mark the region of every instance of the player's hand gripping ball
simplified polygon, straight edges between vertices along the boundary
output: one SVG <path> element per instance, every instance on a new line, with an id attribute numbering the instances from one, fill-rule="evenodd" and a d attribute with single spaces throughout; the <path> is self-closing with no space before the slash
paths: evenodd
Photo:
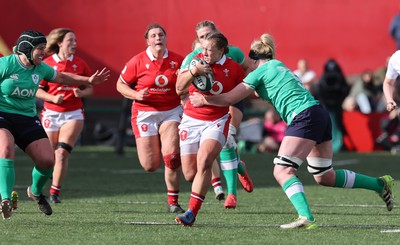
<path id="1" fill-rule="evenodd" d="M 214 82 L 214 78 L 213 74 L 209 74 L 209 73 L 205 75 L 199 75 L 195 76 L 193 81 L 192 83 L 199 91 L 206 92 L 210 91 L 212 87 Z M 190 62 L 189 66 L 189 70 L 196 66 L 196 65 L 198 62 L 202 62 L 203 65 L 205 61 L 200 59 L 201 58 L 195 58 Z"/>

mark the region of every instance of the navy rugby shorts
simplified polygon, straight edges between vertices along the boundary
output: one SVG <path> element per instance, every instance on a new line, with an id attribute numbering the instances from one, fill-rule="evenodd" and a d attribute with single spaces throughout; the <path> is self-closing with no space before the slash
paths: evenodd
<path id="1" fill-rule="evenodd" d="M 284 136 L 293 136 L 312 140 L 317 142 L 317 144 L 327 141 L 332 140 L 332 124 L 331 119 L 328 112 L 324 109 L 322 105 L 316 105 L 303 110 L 300 114 L 296 115 L 290 125 L 288 126 Z"/>
<path id="2" fill-rule="evenodd" d="M 15 142 L 18 146 L 18 147 L 24 151 L 29 144 L 37 140 L 44 138 L 48 138 L 47 135 L 42 126 L 40 120 L 37 116 L 32 117 L 10 113 L 0 112 L 0 128 L 4 128 L 9 130 L 14 137 Z"/>

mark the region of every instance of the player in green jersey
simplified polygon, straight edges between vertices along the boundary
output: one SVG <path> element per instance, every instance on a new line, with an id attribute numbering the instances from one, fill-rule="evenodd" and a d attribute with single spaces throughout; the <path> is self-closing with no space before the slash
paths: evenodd
<path id="1" fill-rule="evenodd" d="M 296 175 L 297 170 L 306 159 L 308 164 L 308 171 L 313 175 L 316 182 L 320 185 L 341 188 L 361 188 L 376 191 L 386 204 L 388 212 L 393 209 L 393 178 L 388 175 L 377 178 L 359 174 L 346 169 L 334 170 L 332 166 L 332 126 L 329 114 L 310 93 L 304 86 L 298 77 L 280 61 L 275 59 L 275 44 L 271 35 L 263 34 L 260 40 L 256 40 L 252 43 L 249 55 L 254 70 L 238 85 L 232 90 L 224 94 L 206 97 L 200 94 L 192 95 L 189 99 L 194 106 L 211 105 L 225 106 L 233 104 L 256 92 L 259 97 L 268 102 L 273 106 L 288 126 L 283 140 L 277 155 L 274 160 L 274 177 L 281 186 L 299 215 L 296 221 L 279 226 L 284 229 L 301 228 L 310 229 L 318 227 L 312 214 L 304 192 L 303 184 Z"/>
<path id="2" fill-rule="evenodd" d="M 68 85 L 95 85 L 103 82 L 108 79 L 110 71 L 104 68 L 102 71 L 94 73 L 91 77 L 87 77 L 71 74 L 57 72 L 42 61 L 45 55 L 46 37 L 41 33 L 34 30 L 23 31 L 18 39 L 17 44 L 14 48 L 14 54 L 0 58 L 0 143 L 0 187 L 1 203 L 0 207 L 3 219 L 9 219 L 11 215 L 11 207 L 12 191 L 15 181 L 14 161 L 15 157 L 15 144 L 27 154 L 35 164 L 32 173 L 32 183 L 27 189 L 28 196 L 37 202 L 40 211 L 48 215 L 52 215 L 52 210 L 45 197 L 42 193 L 42 189 L 52 174 L 54 163 L 54 151 L 36 113 L 36 94 L 40 81 L 44 79 L 51 82 Z"/>

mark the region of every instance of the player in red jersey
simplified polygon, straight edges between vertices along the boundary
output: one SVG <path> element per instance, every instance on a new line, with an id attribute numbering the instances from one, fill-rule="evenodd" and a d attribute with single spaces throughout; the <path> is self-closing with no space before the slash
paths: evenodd
<path id="1" fill-rule="evenodd" d="M 239 127 L 243 117 L 243 109 L 244 103 L 242 101 L 234 105 L 230 106 L 230 111 L 231 119 L 227 141 L 220 154 L 220 164 L 216 161 L 214 161 L 212 172 L 212 183 L 217 200 L 223 200 L 225 197 L 221 184 L 220 173 L 219 168 L 221 168 L 226 181 L 227 195 L 224 205 L 225 208 L 236 208 L 237 202 L 237 176 L 240 183 L 246 192 L 252 192 L 254 187 L 253 183 L 247 171 L 246 165 L 240 158 L 236 142 L 236 133 Z M 219 32 L 213 21 L 205 20 L 198 23 L 195 28 L 196 36 L 196 41 L 200 44 L 202 43 L 207 35 L 214 32 Z M 236 46 L 229 45 L 229 52 L 225 55 L 238 63 L 239 63 L 246 74 L 249 72 L 249 61 L 245 57 L 244 53 Z M 187 69 L 188 64 L 195 55 L 201 52 L 201 48 L 194 49 L 194 51 L 187 55 L 181 67 L 181 70 Z"/>
<path id="2" fill-rule="evenodd" d="M 145 33 L 145 38 L 148 46 L 146 50 L 133 57 L 125 66 L 117 82 L 117 90 L 126 98 L 133 99 L 131 124 L 134 132 L 139 160 L 143 168 L 147 171 L 153 172 L 160 168 L 164 159 L 165 167 L 165 180 L 168 194 L 168 212 L 177 213 L 184 213 L 178 202 L 181 172 L 181 164 L 179 144 L 178 126 L 180 122 L 182 114 L 182 107 L 180 103 L 180 98 L 175 91 L 175 87 L 178 71 L 183 60 L 183 57 L 167 49 L 167 37 L 164 28 L 158 24 L 150 24 Z"/>
<path id="3" fill-rule="evenodd" d="M 60 203 L 60 193 L 62 184 L 67 174 L 69 162 L 69 157 L 84 126 L 84 111 L 82 98 L 92 95 L 93 88 L 89 85 L 82 86 L 57 84 L 42 80 L 36 95 L 40 99 L 44 100 L 44 107 L 41 114 L 41 122 L 46 132 L 55 151 L 55 162 L 50 191 L 50 203 Z M 43 61 L 58 72 L 66 72 L 84 76 L 88 76 L 92 73 L 85 61 L 75 55 L 77 46 L 76 35 L 71 29 L 63 28 L 58 28 L 51 31 L 47 38 L 46 53 L 50 55 Z"/>
<path id="4" fill-rule="evenodd" d="M 230 121 L 229 106 L 223 107 L 217 107 L 213 106 L 196 108 L 187 101 L 184 106 L 184 114 L 179 128 L 182 165 L 182 169 L 186 180 L 193 181 L 188 210 L 183 214 L 176 217 L 176 222 L 185 225 L 191 226 L 195 221 L 197 214 L 201 207 L 211 183 L 212 171 L 212 165 L 214 161 L 219 154 L 227 139 Z M 189 93 L 190 95 L 196 92 L 202 93 L 191 84 L 195 75 L 203 75 L 207 73 L 213 73 L 215 80 L 212 89 L 204 94 L 211 96 L 229 91 L 243 80 L 245 74 L 240 65 L 231 59 L 227 58 L 226 54 L 229 52 L 228 41 L 223 34 L 217 32 L 208 34 L 202 45 L 203 48 L 201 53 L 195 56 L 205 60 L 207 63 L 198 62 L 196 66 L 190 69 L 184 69 L 178 78 L 177 89 L 178 94 L 183 95 Z"/>

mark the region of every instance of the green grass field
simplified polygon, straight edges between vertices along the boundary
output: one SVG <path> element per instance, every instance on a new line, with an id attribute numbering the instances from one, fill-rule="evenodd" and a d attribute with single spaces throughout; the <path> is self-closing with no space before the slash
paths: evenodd
<path id="1" fill-rule="evenodd" d="M 287 198 L 272 176 L 272 163 L 273 155 L 249 154 L 242 154 L 255 185 L 255 192 L 247 193 L 238 186 L 238 207 L 234 210 L 225 210 L 222 202 L 218 202 L 214 197 L 214 192 L 210 191 L 193 227 L 183 227 L 174 223 L 175 214 L 166 213 L 166 193 L 162 169 L 153 173 L 146 173 L 139 164 L 135 150 L 131 148 L 122 156 L 115 155 L 112 148 L 100 147 L 77 147 L 71 156 L 69 173 L 63 186 L 62 197 L 63 204 L 53 205 L 53 215 L 46 216 L 38 211 L 37 205 L 26 197 L 26 188 L 31 182 L 31 171 L 33 164 L 26 155 L 18 150 L 15 163 L 16 173 L 16 189 L 20 196 L 19 207 L 10 220 L 0 220 L 0 243 L 5 244 L 297 244 L 400 244 L 400 207 L 396 204 L 392 212 L 387 212 L 383 202 L 376 193 L 364 190 L 336 189 L 318 186 L 314 183 L 311 175 L 307 173 L 306 166 L 302 166 L 298 175 L 303 181 L 308 199 L 319 226 L 317 230 L 281 230 L 279 224 L 290 222 L 296 218 L 296 214 Z M 399 157 L 384 153 L 364 154 L 342 153 L 336 155 L 334 159 L 336 169 L 344 168 L 374 176 L 390 174 L 396 179 L 400 179 L 400 164 Z M 183 208 L 187 208 L 191 186 L 182 179 L 180 202 Z M 396 181 L 395 197 L 399 197 L 399 181 Z M 44 191 L 48 195 L 49 184 Z"/>

